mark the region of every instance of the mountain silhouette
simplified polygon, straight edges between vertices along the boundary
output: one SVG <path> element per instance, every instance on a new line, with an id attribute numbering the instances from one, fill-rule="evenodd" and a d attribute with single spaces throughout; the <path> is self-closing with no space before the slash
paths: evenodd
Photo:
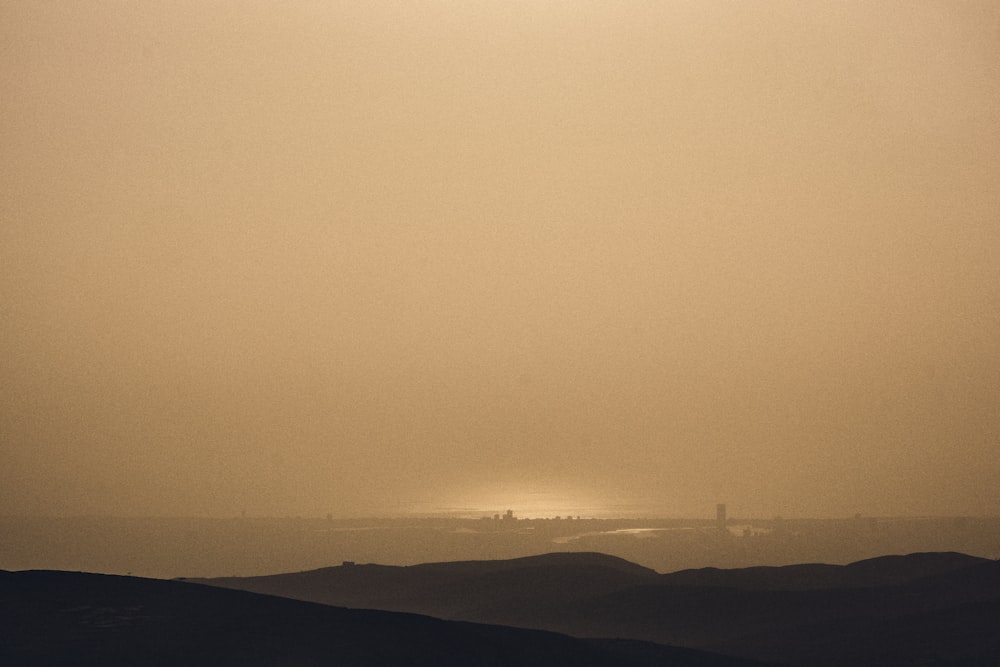
<path id="1" fill-rule="evenodd" d="M 1000 636 L 1000 617 L 993 613 L 1000 602 L 1000 563 L 956 553 L 926 553 L 875 558 L 843 566 L 815 564 L 762 568 L 689 570 L 662 575 L 620 559 L 596 554 L 565 553 L 503 561 L 444 563 L 404 567 L 357 565 L 266 577 L 214 579 L 205 583 L 333 604 L 420 613 L 443 618 L 548 630 L 580 637 L 617 637 L 697 648 L 744 657 L 796 665 L 883 664 L 947 664 L 1000 658 L 995 636 Z"/>
<path id="2" fill-rule="evenodd" d="M 750 667 L 761 663 L 644 642 L 613 640 L 583 640 L 548 632 L 442 620 L 417 615 L 366 610 L 354 610 L 182 582 L 60 571 L 0 572 L 0 665 L 98 665 L 112 667 L 130 665 L 332 665 L 352 667 L 411 666 L 535 666 L 650 667 L 654 665 L 685 667 Z"/>
<path id="3" fill-rule="evenodd" d="M 492 607 L 499 612 L 505 609 L 554 601 L 561 605 L 580 596 L 590 596 L 659 581 L 660 576 L 655 571 L 616 557 L 593 553 L 555 553 L 497 561 L 467 561 L 423 564 L 410 566 L 346 565 L 296 573 L 244 578 L 188 579 L 195 582 L 335 605 L 426 613 L 444 617 L 470 616 L 476 608 L 483 615 Z"/>
<path id="4" fill-rule="evenodd" d="M 904 556 L 896 555 L 883 556 L 864 560 L 845 565 L 805 564 L 774 567 L 764 566 L 730 569 L 708 568 L 690 569 L 662 575 L 661 582 L 675 585 L 716 586 L 766 590 L 817 590 L 833 588 L 857 588 L 906 583 L 918 578 L 961 569 L 985 561 L 985 559 L 954 552 L 935 552 L 931 553 L 917 553 Z"/>

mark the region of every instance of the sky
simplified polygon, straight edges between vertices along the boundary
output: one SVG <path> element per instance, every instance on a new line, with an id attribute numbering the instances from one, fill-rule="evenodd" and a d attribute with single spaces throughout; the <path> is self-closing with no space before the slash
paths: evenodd
<path id="1" fill-rule="evenodd" d="M 408 2 L 0 1 L 0 513 L 21 515 L 234 516 L 389 516 L 436 512 L 713 517 L 716 502 L 728 503 L 730 516 L 998 515 L 1000 499 L 1000 6 L 991 1 L 788 2 L 483 0 Z"/>

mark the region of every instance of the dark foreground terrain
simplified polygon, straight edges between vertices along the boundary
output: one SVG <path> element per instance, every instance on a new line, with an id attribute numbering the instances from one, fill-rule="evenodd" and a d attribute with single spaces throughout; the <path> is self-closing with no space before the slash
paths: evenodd
<path id="1" fill-rule="evenodd" d="M 643 642 L 616 640 L 583 640 L 548 632 L 443 620 L 411 614 L 348 609 L 182 582 L 60 571 L 0 572 L 0 665 L 195 665 L 480 666 L 544 666 L 645 667 L 654 665 L 688 667 L 752 666 L 760 663 Z"/>
<path id="2" fill-rule="evenodd" d="M 816 564 L 724 570 L 709 568 L 662 574 L 611 556 L 582 553 L 563 553 L 509 560 L 442 563 L 411 566 L 350 565 L 276 576 L 203 580 L 209 584 L 338 605 L 421 613 L 442 618 L 548 630 L 580 637 L 616 637 L 697 648 L 735 656 L 804 667 L 835 667 L 843 665 L 1000 665 L 1000 562 L 954 553 L 922 553 L 871 559 L 843 566 Z"/>

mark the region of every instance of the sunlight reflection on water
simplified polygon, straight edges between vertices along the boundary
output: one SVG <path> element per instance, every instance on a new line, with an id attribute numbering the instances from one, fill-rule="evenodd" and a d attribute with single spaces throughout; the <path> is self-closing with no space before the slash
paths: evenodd
<path id="1" fill-rule="evenodd" d="M 656 537 L 655 533 L 677 531 L 686 531 L 697 530 L 693 527 L 671 527 L 669 528 L 635 528 L 619 529 L 607 531 L 593 531 L 581 533 L 569 536 L 562 536 L 554 538 L 552 542 L 558 544 L 565 544 L 585 538 L 590 537 L 620 535 L 624 535 L 631 536 L 637 539 L 642 539 Z"/>

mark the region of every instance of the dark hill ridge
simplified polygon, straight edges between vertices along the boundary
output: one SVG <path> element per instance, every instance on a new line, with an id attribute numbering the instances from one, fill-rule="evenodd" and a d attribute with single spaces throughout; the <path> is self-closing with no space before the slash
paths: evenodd
<path id="1" fill-rule="evenodd" d="M 208 583 L 339 604 L 417 612 L 439 617 L 550 630 L 582 637 L 619 637 L 709 649 L 725 653 L 801 665 L 870 664 L 907 664 L 926 659 L 931 646 L 951 647 L 947 655 L 1000 657 L 997 647 L 945 621 L 950 613 L 964 615 L 967 627 L 995 626 L 1000 636 L 1000 619 L 989 616 L 1000 597 L 1000 563 L 954 553 L 920 554 L 875 558 L 845 566 L 813 565 L 733 570 L 693 570 L 661 575 L 589 554 L 577 561 L 575 553 L 488 563 L 439 564 L 404 568 L 358 566 L 250 579 L 212 580 Z M 907 628 L 920 629 L 919 636 L 906 639 Z M 849 651 L 848 646 L 865 646 L 865 651 Z M 930 631 L 938 620 L 939 632 Z"/>
<path id="2" fill-rule="evenodd" d="M 544 555 L 497 561 L 466 561 L 422 564 L 413 566 L 345 565 L 304 572 L 245 578 L 193 579 L 189 581 L 341 606 L 406 611 L 458 618 L 464 614 L 469 603 L 505 607 L 529 600 L 558 599 L 561 604 L 580 596 L 587 596 L 658 581 L 659 575 L 654 571 L 616 557 L 593 553 L 553 553 Z"/>
<path id="3" fill-rule="evenodd" d="M 469 573 L 478 572 L 494 572 L 520 569 L 524 567 L 553 566 L 590 566 L 604 568 L 638 576 L 656 575 L 656 571 L 615 556 L 594 552 L 551 552 L 542 554 L 503 560 L 452 561 L 414 565 L 406 568 L 413 570 L 457 570 Z"/>
<path id="4" fill-rule="evenodd" d="M 763 658 L 763 654 L 749 652 L 742 641 L 748 637 L 771 637 L 777 650 L 794 642 L 799 632 L 815 636 L 815 628 L 828 630 L 844 622 L 849 627 L 874 628 L 885 622 L 917 614 L 943 614 L 970 603 L 1000 600 L 1000 563 L 986 561 L 961 570 L 942 573 L 901 584 L 867 588 L 853 587 L 801 591 L 742 588 L 679 586 L 644 586 L 595 597 L 576 607 L 572 631 L 564 626 L 561 630 L 573 634 L 599 633 L 707 648 Z M 558 628 L 558 623 L 547 622 L 533 627 Z M 792 662 L 791 656 L 769 657 Z M 993 619 L 999 633 L 1000 619 Z M 841 632 L 838 636 L 844 641 L 849 637 Z M 805 642 L 818 647 L 818 641 Z M 803 664 L 820 664 L 799 660 Z M 862 664 L 848 660 L 845 664 Z"/>
<path id="5" fill-rule="evenodd" d="M 832 588 L 860 588 L 901 584 L 920 578 L 962 569 L 988 560 L 954 552 L 939 552 L 884 556 L 860 561 L 846 565 L 806 564 L 775 567 L 766 566 L 732 569 L 705 568 L 684 570 L 662 575 L 660 581 L 665 584 L 691 586 L 717 586 L 759 590 L 818 590 Z"/>
<path id="6" fill-rule="evenodd" d="M 0 572 L 0 665 L 214 665 L 324 665 L 378 667 L 387 665 L 468 666 L 550 666 L 641 667 L 654 666 L 703 667 L 750 666 L 758 663 L 643 642 L 576 639 L 555 633 L 441 620 L 410 614 L 347 609 L 180 582 L 60 571 Z"/>

